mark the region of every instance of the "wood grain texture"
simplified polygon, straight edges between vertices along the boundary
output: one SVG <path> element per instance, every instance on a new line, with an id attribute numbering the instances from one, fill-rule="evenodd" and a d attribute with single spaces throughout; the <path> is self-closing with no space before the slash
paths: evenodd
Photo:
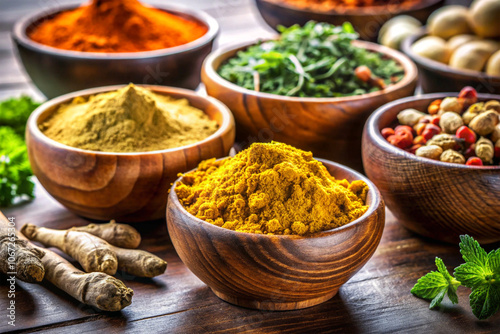
<path id="1" fill-rule="evenodd" d="M 400 15 L 409 15 L 416 18 L 424 24 L 432 12 L 444 4 L 444 0 L 427 0 L 421 1 L 413 7 L 407 8 L 401 8 L 401 6 L 388 1 L 386 6 L 379 6 L 356 8 L 339 8 L 335 10 L 321 12 L 308 9 L 303 9 L 284 3 L 277 3 L 264 0 L 256 0 L 257 7 L 264 20 L 274 29 L 279 25 L 283 25 L 288 27 L 294 24 L 298 24 L 302 25 L 311 20 L 330 23 L 336 25 L 341 25 L 345 22 L 350 22 L 363 40 L 376 41 L 380 28 L 385 22 L 394 17 Z"/>
<path id="2" fill-rule="evenodd" d="M 9 326 L 6 321 L 0 321 L 0 333 L 15 331 L 22 333 L 38 331 L 42 333 L 182 333 L 405 333 L 497 333 L 500 325 L 500 313 L 486 321 L 477 321 L 470 310 L 468 298 L 470 290 L 465 288 L 458 289 L 459 305 L 453 305 L 446 299 L 440 309 L 432 311 L 428 309 L 429 302 L 412 296 L 409 291 L 419 277 L 435 269 L 434 258 L 439 255 L 451 270 L 463 262 L 457 244 L 450 245 L 420 237 L 401 226 L 391 213 L 386 211 L 386 223 L 381 242 L 372 257 L 361 270 L 340 288 L 336 296 L 321 304 L 310 308 L 284 312 L 271 312 L 238 307 L 221 300 L 181 262 L 170 240 L 164 219 L 146 224 L 134 224 L 143 237 L 139 247 L 165 259 L 169 263 L 166 273 L 153 279 L 143 279 L 120 273 L 116 276 L 135 292 L 132 305 L 117 313 L 100 312 L 79 303 L 46 282 L 41 285 L 16 282 L 16 327 Z M 7 217 L 15 217 L 18 228 L 28 221 L 44 227 L 65 229 L 75 226 L 87 225 L 89 221 L 77 216 L 49 197 L 37 182 L 35 201 L 19 206 L 3 210 Z M 6 312 L 3 307 L 10 286 L 2 276 L 0 282 L 0 316 L 4 319 Z M 485 246 L 487 251 L 500 247 L 498 243 Z"/>
<path id="3" fill-rule="evenodd" d="M 42 93 L 49 98 L 84 89 L 132 82 L 138 84 L 157 84 L 194 89 L 200 84 L 200 71 L 203 60 L 210 53 L 219 28 L 216 20 L 205 13 L 172 5 L 160 5 L 159 7 L 167 12 L 196 21 L 206 26 L 208 30 L 206 34 L 193 42 L 172 48 L 145 52 L 123 53 L 100 53 L 69 51 L 46 46 L 33 41 L 26 35 L 39 22 L 56 15 L 60 12 L 76 8 L 74 5 L 62 7 L 58 5 L 52 8 L 44 8 L 33 15 L 17 22 L 13 31 L 13 40 L 16 47 L 18 56 L 31 79 Z"/>
<path id="4" fill-rule="evenodd" d="M 494 94 L 500 94 L 500 76 L 490 76 L 483 72 L 461 70 L 452 68 L 447 65 L 415 54 L 411 49 L 411 45 L 421 38 L 427 36 L 426 30 L 421 30 L 420 32 L 405 39 L 402 43 L 401 50 L 414 61 L 418 68 L 420 79 L 420 84 L 424 93 L 445 92 L 457 92 L 466 86 L 470 86 L 474 88 L 479 92 Z"/>
<path id="5" fill-rule="evenodd" d="M 361 137 L 364 124 L 369 115 L 377 108 L 386 103 L 396 99 L 412 95 L 416 86 L 417 72 L 415 65 L 404 55 L 394 50 L 368 42 L 354 41 L 355 45 L 373 51 L 380 52 L 396 60 L 405 69 L 405 75 L 401 81 L 382 91 L 352 97 L 330 98 L 305 98 L 289 97 L 252 91 L 233 84 L 219 76 L 216 71 L 219 66 L 238 51 L 252 44 L 219 49 L 207 57 L 202 69 L 202 81 L 205 85 L 208 94 L 225 103 L 233 113 L 237 126 L 237 141 L 247 143 L 255 141 L 280 141 L 307 151 L 312 151 L 315 157 L 331 160 L 358 170 L 362 170 L 361 151 Z"/>
<path id="6" fill-rule="evenodd" d="M 272 236 L 238 232 L 222 228 L 203 221 L 189 214 L 181 205 L 175 192 L 175 182 L 170 192 L 167 210 L 167 222 L 170 238 L 180 258 L 193 273 L 210 287 L 218 297 L 233 304 L 250 308 L 265 310 L 285 310 L 300 309 L 317 305 L 333 297 L 341 285 L 348 281 L 370 258 L 378 246 L 383 230 L 385 218 L 384 204 L 376 187 L 362 175 L 337 164 L 321 160 L 335 178 L 351 181 L 363 179 L 370 187 L 367 203 L 370 207 L 362 217 L 342 227 L 314 234 L 308 237 L 292 236 Z"/>
<path id="7" fill-rule="evenodd" d="M 38 127 L 56 108 L 60 104 L 71 100 L 76 96 L 85 96 L 117 89 L 122 86 L 112 86 L 103 88 L 92 89 L 67 95 L 47 102 L 35 111 L 28 122 L 27 143 L 30 162 L 34 173 L 48 192 L 70 210 L 85 217 L 101 220 L 115 219 L 121 221 L 145 221 L 164 217 L 168 191 L 172 182 L 176 179 L 178 174 L 190 170 L 203 160 L 227 155 L 234 142 L 235 129 L 232 115 L 226 107 L 216 100 L 203 97 L 191 91 L 159 86 L 146 86 L 158 93 L 167 94 L 176 98 L 187 98 L 191 105 L 200 109 L 219 124 L 217 132 L 200 142 L 179 148 L 143 153 L 119 153 L 95 152 L 73 148 L 56 142 L 43 135 Z"/>
<path id="8" fill-rule="evenodd" d="M 386 203 L 401 224 L 411 230 L 427 237 L 456 244 L 459 240 L 458 235 L 469 234 L 482 243 L 489 243 L 500 241 L 500 166 L 475 167 L 441 162 L 415 156 L 388 143 L 379 133 L 382 128 L 394 125 L 398 112 L 407 108 L 413 108 L 424 111 L 433 100 L 456 95 L 444 94 L 431 94 L 406 99 L 389 104 L 376 111 L 368 121 L 363 136 L 363 160 L 366 174 L 378 187 Z M 500 100 L 500 96 L 480 94 L 479 100 Z"/>

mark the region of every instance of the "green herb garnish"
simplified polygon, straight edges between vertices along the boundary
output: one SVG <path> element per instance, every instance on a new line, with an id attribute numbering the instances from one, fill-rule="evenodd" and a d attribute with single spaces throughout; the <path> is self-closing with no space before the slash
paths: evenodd
<path id="1" fill-rule="evenodd" d="M 227 80 L 239 86 L 252 90 L 280 95 L 304 97 L 334 97 L 358 95 L 381 89 L 372 83 L 360 80 L 354 73 L 356 68 L 363 65 L 367 66 L 375 77 L 382 80 L 385 85 L 399 81 L 404 73 L 403 68 L 391 59 L 384 59 L 381 54 L 357 47 L 350 43 L 358 37 L 350 23 L 345 23 L 341 26 L 335 26 L 325 23 L 318 23 L 310 21 L 302 27 L 295 25 L 289 28 L 279 27 L 281 34 L 280 39 L 259 43 L 237 53 L 238 54 L 220 66 L 218 73 Z"/>
<path id="2" fill-rule="evenodd" d="M 432 299 L 430 306 L 431 309 L 440 305 L 446 293 L 453 304 L 458 303 L 457 288 L 461 285 L 472 289 L 469 299 L 473 314 L 479 319 L 487 319 L 498 311 L 500 307 L 500 249 L 488 253 L 480 246 L 478 242 L 468 235 L 460 236 L 460 251 L 465 262 L 454 270 L 454 277 L 450 275 L 443 262 L 440 258 L 436 258 L 436 264 L 438 272 L 432 271 L 418 280 L 410 292 L 418 297 L 426 299 Z"/>
<path id="3" fill-rule="evenodd" d="M 0 207 L 12 205 L 17 198 L 24 197 L 33 198 L 34 184 L 31 179 L 32 173 L 28 159 L 27 151 L 24 139 L 24 134 L 27 120 L 32 111 L 39 105 L 31 100 L 31 98 L 23 96 L 19 98 L 12 98 L 0 103 Z"/>

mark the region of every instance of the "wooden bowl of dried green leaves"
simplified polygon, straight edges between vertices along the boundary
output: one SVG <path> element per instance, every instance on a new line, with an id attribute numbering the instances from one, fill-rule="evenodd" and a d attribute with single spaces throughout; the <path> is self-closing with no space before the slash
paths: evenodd
<path id="1" fill-rule="evenodd" d="M 312 151 L 316 157 L 332 160 L 362 171 L 361 150 L 361 136 L 365 121 L 373 111 L 387 102 L 413 94 L 417 80 L 417 69 L 408 57 L 397 51 L 372 43 L 355 40 L 356 34 L 349 24 L 337 27 L 324 23 L 309 22 L 302 29 L 297 26 L 286 29 L 278 40 L 247 44 L 219 49 L 208 56 L 202 68 L 202 80 L 209 95 L 221 100 L 234 114 L 237 126 L 237 142 L 244 145 L 256 141 L 281 141 L 304 150 Z M 371 75 L 366 82 L 354 75 L 354 69 L 364 64 L 370 68 Z M 384 88 L 376 87 L 382 82 Z"/>

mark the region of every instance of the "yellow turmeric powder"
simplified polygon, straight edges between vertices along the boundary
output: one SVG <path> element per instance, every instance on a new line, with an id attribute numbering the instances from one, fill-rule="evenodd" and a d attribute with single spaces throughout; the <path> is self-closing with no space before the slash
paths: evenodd
<path id="1" fill-rule="evenodd" d="M 285 144 L 274 142 L 272 143 L 256 143 L 233 157 L 218 161 L 213 159 L 202 162 L 195 171 L 185 174 L 182 180 L 175 189 L 179 199 L 188 212 L 201 219 L 218 226 L 241 232 L 284 235 L 306 235 L 342 226 L 362 216 L 369 207 L 365 204 L 368 188 L 365 182 L 357 180 L 350 183 L 346 180 L 335 180 L 321 162 L 314 159 L 311 152 L 305 152 Z"/>

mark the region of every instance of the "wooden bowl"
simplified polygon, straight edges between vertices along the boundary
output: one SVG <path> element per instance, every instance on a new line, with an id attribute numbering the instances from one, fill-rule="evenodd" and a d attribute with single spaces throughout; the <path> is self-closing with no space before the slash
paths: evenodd
<path id="1" fill-rule="evenodd" d="M 63 94 L 89 88 L 109 85 L 133 83 L 140 84 L 153 84 L 194 89 L 200 84 L 200 71 L 203 60 L 210 52 L 219 30 L 218 22 L 206 13 L 169 4 L 157 7 L 167 12 L 196 21 L 208 27 L 207 33 L 198 39 L 186 44 L 170 48 L 151 51 L 123 53 L 105 53 L 73 51 L 60 49 L 37 43 L 30 39 L 27 34 L 37 23 L 52 17 L 61 12 L 77 8 L 75 5 L 43 9 L 18 21 L 14 26 L 12 37 L 17 50 L 17 54 L 30 78 L 40 91 L 49 98 L 53 98 Z"/>
<path id="2" fill-rule="evenodd" d="M 167 94 L 175 98 L 186 98 L 192 106 L 199 108 L 219 124 L 219 128 L 214 134 L 199 142 L 186 146 L 164 150 L 136 153 L 115 153 L 91 151 L 71 147 L 57 142 L 47 137 L 39 130 L 38 125 L 49 117 L 60 104 L 68 102 L 79 96 L 86 96 L 118 89 L 124 86 L 109 86 L 86 90 L 65 95 L 47 102 L 35 110 L 28 120 L 26 138 L 30 162 L 34 174 L 50 195 L 72 212 L 85 217 L 101 220 L 115 219 L 119 221 L 130 222 L 151 220 L 165 217 L 165 209 L 170 186 L 177 178 L 179 173 L 185 172 L 195 167 L 203 160 L 215 157 L 222 157 L 227 155 L 234 142 L 235 129 L 233 117 L 227 107 L 215 99 L 200 96 L 189 90 L 159 86 L 144 86 L 160 94 Z"/>
<path id="3" fill-rule="evenodd" d="M 392 102 L 377 110 L 367 122 L 363 136 L 363 161 L 366 174 L 379 188 L 388 207 L 401 224 L 410 230 L 427 237 L 455 244 L 459 242 L 459 234 L 469 234 L 482 243 L 492 243 L 500 240 L 500 166 L 476 167 L 442 162 L 420 157 L 393 146 L 384 139 L 380 133 L 381 129 L 396 124 L 396 117 L 399 112 L 407 108 L 413 108 L 424 111 L 433 100 L 458 95 L 453 93 L 440 93 L 407 98 Z M 500 100 L 500 96 L 496 95 L 479 94 L 479 101 L 494 99 Z"/>
<path id="4" fill-rule="evenodd" d="M 209 95 L 218 99 L 227 105 L 235 117 L 237 126 L 237 141 L 246 143 L 256 141 L 280 141 L 302 149 L 313 152 L 314 156 L 334 161 L 358 170 L 362 170 L 361 151 L 361 137 L 364 124 L 369 115 L 376 109 L 386 103 L 399 98 L 412 95 L 416 86 L 417 78 L 417 70 L 414 64 L 400 52 L 368 42 L 354 41 L 355 45 L 372 51 L 379 52 L 397 61 L 405 70 L 405 76 L 397 83 L 382 91 L 350 97 L 328 98 L 307 98 L 282 96 L 245 89 L 222 78 L 217 72 L 218 67 L 226 60 L 252 44 L 218 49 L 207 57 L 202 68 L 202 80 Z"/>
<path id="5" fill-rule="evenodd" d="M 175 188 L 178 181 L 172 187 L 167 208 L 167 222 L 169 234 L 177 253 L 186 266 L 200 279 L 209 286 L 218 297 L 230 303 L 245 307 L 266 310 L 286 310 L 301 309 L 319 304 L 333 297 L 341 285 L 348 281 L 372 256 L 378 245 L 384 228 L 385 214 L 384 203 L 379 192 L 372 182 L 362 175 L 338 164 L 324 160 L 320 160 L 336 178 L 352 181 L 361 179 L 367 183 L 370 189 L 367 199 L 369 209 L 362 217 L 342 227 L 318 233 L 308 237 L 294 236 L 266 235 L 238 232 L 213 225 L 197 218 L 187 212 L 177 198 Z"/>
<path id="6" fill-rule="evenodd" d="M 256 0 L 257 7 L 265 22 L 274 29 L 279 25 L 288 27 L 295 24 L 303 25 L 307 22 L 311 20 L 330 23 L 336 25 L 341 25 L 345 22 L 350 22 L 363 40 L 376 41 L 380 29 L 385 22 L 394 17 L 400 15 L 409 15 L 416 18 L 424 23 L 433 11 L 442 6 L 445 0 L 423 0 L 411 7 L 403 7 L 389 3 L 383 6 L 377 6 L 356 8 L 340 7 L 336 10 L 326 11 L 322 11 L 311 9 L 301 8 L 283 3 L 277 3 L 265 0 Z"/>
<path id="7" fill-rule="evenodd" d="M 450 92 L 459 91 L 466 86 L 471 86 L 479 92 L 494 94 L 500 94 L 500 77 L 488 75 L 484 72 L 461 70 L 455 69 L 445 64 L 417 55 L 411 50 L 411 46 L 418 40 L 428 35 L 425 30 L 421 30 L 420 32 L 405 39 L 402 43 L 401 50 L 414 61 L 418 68 L 420 80 L 420 84 L 424 93 L 443 92 Z"/>

